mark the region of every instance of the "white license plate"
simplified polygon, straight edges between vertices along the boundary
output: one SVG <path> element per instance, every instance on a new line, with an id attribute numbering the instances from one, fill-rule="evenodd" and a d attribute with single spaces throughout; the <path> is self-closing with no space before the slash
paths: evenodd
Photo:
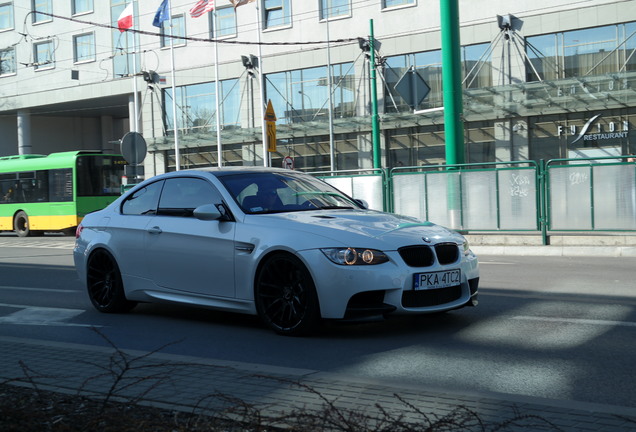
<path id="1" fill-rule="evenodd" d="M 414 274 L 414 290 L 425 290 L 445 288 L 458 285 L 461 283 L 461 273 L 460 269 L 455 269 L 451 270 L 425 273 Z"/>

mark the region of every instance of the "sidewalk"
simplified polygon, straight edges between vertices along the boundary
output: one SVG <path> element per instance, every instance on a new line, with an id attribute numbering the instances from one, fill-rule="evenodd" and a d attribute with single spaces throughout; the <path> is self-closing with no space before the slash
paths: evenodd
<path id="1" fill-rule="evenodd" d="M 471 249 L 478 255 L 557 256 L 619 257 L 636 257 L 636 235 L 632 233 L 622 233 L 550 234 L 548 245 L 543 245 L 543 239 L 541 235 L 510 233 L 501 234 L 497 233 L 487 233 L 483 234 L 467 234 L 466 237 L 471 245 Z"/>
<path id="2" fill-rule="evenodd" d="M 296 409 L 321 411 L 328 404 L 343 409 L 357 410 L 374 416 L 379 413 L 378 405 L 393 415 L 401 414 L 422 425 L 422 417 L 409 404 L 433 421 L 461 407 L 474 411 L 489 426 L 520 417 L 526 418 L 501 430 L 510 431 L 558 430 L 570 432 L 593 431 L 608 431 L 619 432 L 636 431 L 636 408 L 622 407 L 486 393 L 458 394 L 417 385 L 405 385 L 301 369 L 280 368 L 262 365 L 221 361 L 167 354 L 116 350 L 112 348 L 6 337 L 0 337 L 0 379 L 17 379 L 21 385 L 27 385 L 26 374 L 42 388 L 74 394 L 81 388 L 86 394 L 104 395 L 118 374 L 124 378 L 116 388 L 115 394 L 127 400 L 141 398 L 141 403 L 178 410 L 216 410 L 226 408 L 230 397 L 252 404 L 260 409 L 262 413 L 278 415 Z"/>

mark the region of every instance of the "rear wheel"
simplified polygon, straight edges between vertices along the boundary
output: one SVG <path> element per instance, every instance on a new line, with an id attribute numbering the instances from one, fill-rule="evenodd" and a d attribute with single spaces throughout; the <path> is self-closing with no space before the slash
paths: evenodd
<path id="1" fill-rule="evenodd" d="M 266 324 L 279 334 L 294 336 L 298 336 L 310 333 L 316 329 L 320 321 L 320 312 L 318 299 L 313 281 L 307 269 L 299 259 L 289 254 L 279 253 L 266 258 L 256 278 L 255 291 L 255 299 L 257 312 Z"/>
<path id="2" fill-rule="evenodd" d="M 135 307 L 136 303 L 126 299 L 120 271 L 114 257 L 105 250 L 101 249 L 94 252 L 89 258 L 87 268 L 87 286 L 89 297 L 95 308 L 101 312 L 112 313 L 126 312 Z"/>
<path id="3" fill-rule="evenodd" d="M 29 219 L 27 214 L 23 211 L 19 211 L 14 218 L 14 230 L 16 234 L 20 237 L 25 237 L 30 235 Z"/>

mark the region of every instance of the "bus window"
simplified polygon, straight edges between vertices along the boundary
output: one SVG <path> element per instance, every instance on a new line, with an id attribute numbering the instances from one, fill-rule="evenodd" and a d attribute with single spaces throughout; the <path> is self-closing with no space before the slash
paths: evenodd
<path id="1" fill-rule="evenodd" d="M 121 178 L 124 173 L 125 160 L 121 157 L 113 156 L 102 156 L 98 157 L 92 156 L 81 156 L 77 158 L 77 196 L 98 196 L 119 195 L 121 192 Z"/>
<path id="2" fill-rule="evenodd" d="M 49 170 L 49 200 L 52 202 L 56 202 L 73 201 L 73 195 L 72 169 L 57 169 Z"/>

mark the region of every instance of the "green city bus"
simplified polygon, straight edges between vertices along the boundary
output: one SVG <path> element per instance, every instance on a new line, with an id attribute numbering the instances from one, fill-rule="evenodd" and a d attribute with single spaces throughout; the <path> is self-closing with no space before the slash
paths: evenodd
<path id="1" fill-rule="evenodd" d="M 105 154 L 95 151 L 71 151 L 51 154 L 47 156 L 34 154 L 14 156 L 0 157 L 0 231 L 13 231 L 21 237 L 53 231 L 72 233 L 86 214 L 105 207 L 120 195 L 124 168 L 127 163 L 121 155 Z"/>

